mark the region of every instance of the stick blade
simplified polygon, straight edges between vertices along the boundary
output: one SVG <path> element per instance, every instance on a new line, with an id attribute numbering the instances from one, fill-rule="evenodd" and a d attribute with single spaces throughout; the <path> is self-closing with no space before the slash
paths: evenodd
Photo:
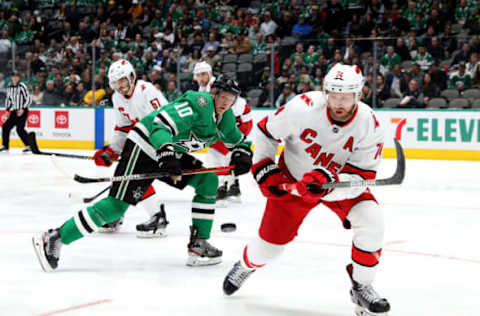
<path id="1" fill-rule="evenodd" d="M 406 165 L 406 161 L 403 149 L 399 141 L 395 138 L 393 138 L 396 151 L 397 161 L 397 165 L 395 173 L 392 177 L 392 184 L 400 184 L 403 182 L 405 175 Z"/>
<path id="2" fill-rule="evenodd" d="M 75 181 L 81 183 L 90 183 L 97 182 L 97 180 L 96 179 L 92 179 L 81 176 L 77 174 L 75 174 L 73 178 L 74 180 Z"/>

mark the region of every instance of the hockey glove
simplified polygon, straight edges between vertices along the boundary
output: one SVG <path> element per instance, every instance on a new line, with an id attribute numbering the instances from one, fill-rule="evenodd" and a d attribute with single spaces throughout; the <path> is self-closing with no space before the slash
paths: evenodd
<path id="1" fill-rule="evenodd" d="M 99 166 L 109 167 L 113 164 L 112 163 L 113 160 L 118 158 L 120 156 L 109 146 L 105 146 L 105 147 L 96 151 L 93 157 L 94 160 L 96 165 Z"/>
<path id="2" fill-rule="evenodd" d="M 259 185 L 261 191 L 264 196 L 268 198 L 279 198 L 284 196 L 288 194 L 288 192 L 278 188 L 278 185 L 284 183 L 290 183 L 292 182 L 273 161 L 269 158 L 265 158 L 252 166 L 252 173 L 256 181 Z"/>
<path id="3" fill-rule="evenodd" d="M 249 172 L 252 166 L 252 158 L 253 154 L 250 147 L 244 146 L 238 146 L 233 149 L 231 157 L 230 164 L 234 166 L 234 172 L 235 176 L 241 175 Z"/>
<path id="4" fill-rule="evenodd" d="M 160 172 L 167 172 L 174 181 L 174 183 L 181 180 L 181 174 L 182 172 L 180 159 L 177 158 L 174 151 L 172 146 L 164 146 L 157 150 L 157 159 Z"/>
<path id="5" fill-rule="evenodd" d="M 312 203 L 318 203 L 322 198 L 333 190 L 333 188 L 327 189 L 322 189 L 320 184 L 331 182 L 338 182 L 338 177 L 336 173 L 322 167 L 320 167 L 304 174 L 303 178 L 299 181 L 298 181 L 296 186 L 298 193 L 302 196 L 305 201 Z"/>

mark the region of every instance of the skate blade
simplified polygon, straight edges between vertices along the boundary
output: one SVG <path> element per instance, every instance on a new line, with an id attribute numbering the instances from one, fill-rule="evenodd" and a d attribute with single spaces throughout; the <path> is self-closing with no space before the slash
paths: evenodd
<path id="1" fill-rule="evenodd" d="M 222 262 L 222 257 L 211 258 L 201 257 L 189 255 L 187 259 L 186 265 L 189 266 L 203 266 L 214 265 L 218 264 Z"/>
<path id="2" fill-rule="evenodd" d="M 227 208 L 228 206 L 228 200 L 224 199 L 220 200 L 217 200 L 216 203 L 215 207 L 218 208 Z"/>
<path id="3" fill-rule="evenodd" d="M 120 227 L 118 226 L 114 227 L 100 227 L 97 232 L 100 233 L 114 233 L 120 230 Z"/>
<path id="4" fill-rule="evenodd" d="M 34 249 L 36 255 L 39 261 L 41 268 L 46 272 L 51 272 L 54 270 L 53 269 L 50 265 L 46 259 L 46 257 L 44 249 L 44 244 L 42 236 L 41 235 L 38 237 L 32 237 L 32 242 Z"/>
<path id="5" fill-rule="evenodd" d="M 154 233 L 151 231 L 136 231 L 136 237 L 139 238 L 146 238 L 144 239 L 153 238 L 163 238 L 167 237 L 167 233 L 166 233 L 165 229 L 156 229 L 158 230 Z"/>
<path id="6" fill-rule="evenodd" d="M 356 316 L 388 316 L 388 312 L 382 313 L 376 313 L 368 311 L 367 309 L 358 305 L 356 305 L 355 308 L 355 312 Z"/>
<path id="7" fill-rule="evenodd" d="M 228 199 L 230 202 L 235 203 L 242 203 L 241 197 L 239 196 L 229 196 Z"/>

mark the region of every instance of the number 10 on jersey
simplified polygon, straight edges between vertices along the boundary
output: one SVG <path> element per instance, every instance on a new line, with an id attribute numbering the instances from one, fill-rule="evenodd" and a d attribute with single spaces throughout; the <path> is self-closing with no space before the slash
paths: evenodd
<path id="1" fill-rule="evenodd" d="M 193 114 L 192 108 L 188 106 L 188 102 L 184 102 L 174 106 L 178 113 L 180 117 L 183 117 L 188 116 Z"/>

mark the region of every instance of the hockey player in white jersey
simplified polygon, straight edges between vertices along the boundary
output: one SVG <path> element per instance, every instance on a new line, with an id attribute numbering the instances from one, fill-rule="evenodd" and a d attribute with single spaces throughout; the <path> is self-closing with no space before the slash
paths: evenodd
<path id="1" fill-rule="evenodd" d="M 340 218 L 345 229 L 353 229 L 353 240 L 351 252 L 352 262 L 347 265 L 347 271 L 352 283 L 351 298 L 356 306 L 356 315 L 386 315 L 390 308 L 389 302 L 374 291 L 372 286 L 381 254 L 384 230 L 383 212 L 369 188 L 342 188 L 323 190 L 311 183 L 320 184 L 330 182 L 375 179 L 382 153 L 384 133 L 371 107 L 359 101 L 364 80 L 359 67 L 337 64 L 329 71 L 324 80 L 323 92 L 318 91 L 308 92 L 297 96 L 274 113 L 266 117 L 258 123 L 259 134 L 256 138 L 252 170 L 253 175 L 267 201 L 259 232 L 259 237 L 246 245 L 240 261 L 235 264 L 224 280 L 223 289 L 228 296 L 234 293 L 252 273 L 280 255 L 286 245 L 294 239 L 301 224 L 307 214 L 320 203 L 334 211 Z M 284 151 L 276 164 L 275 155 L 279 141 L 284 141 Z"/>
<path id="2" fill-rule="evenodd" d="M 136 75 L 133 67 L 130 62 L 124 59 L 121 59 L 111 64 L 108 73 L 110 87 L 115 91 L 112 97 L 115 115 L 115 123 L 114 134 L 108 145 L 103 148 L 98 150 L 93 157 L 96 165 L 108 167 L 112 165 L 112 160 L 119 158 L 125 143 L 127 134 L 134 126 L 138 121 L 153 111 L 168 103 L 161 91 L 160 91 L 149 82 L 141 80 L 136 80 Z M 151 217 L 147 222 L 137 225 L 137 237 L 163 237 L 167 235 L 165 229 L 168 223 L 163 205 L 158 197 L 155 193 L 153 186 L 150 186 L 143 196 L 140 203 Z M 122 223 L 123 218 L 103 226 L 101 232 L 115 232 Z"/>
<path id="3" fill-rule="evenodd" d="M 219 176 L 219 187 L 217 193 L 217 207 L 225 207 L 227 204 L 227 198 L 235 202 L 240 202 L 240 187 L 238 177 L 234 175 L 228 176 Z M 236 118 L 237 126 L 243 134 L 247 137 L 251 131 L 253 126 L 253 121 L 251 115 L 251 110 L 250 106 L 245 99 L 239 96 L 232 106 L 232 110 Z M 213 75 L 212 68 L 207 62 L 203 61 L 196 64 L 193 71 L 194 80 L 198 83 L 199 87 L 198 91 L 209 92 L 212 85 L 216 78 Z M 211 167 L 228 165 L 231 158 L 230 150 L 220 141 L 211 145 L 207 153 L 206 164 Z"/>

